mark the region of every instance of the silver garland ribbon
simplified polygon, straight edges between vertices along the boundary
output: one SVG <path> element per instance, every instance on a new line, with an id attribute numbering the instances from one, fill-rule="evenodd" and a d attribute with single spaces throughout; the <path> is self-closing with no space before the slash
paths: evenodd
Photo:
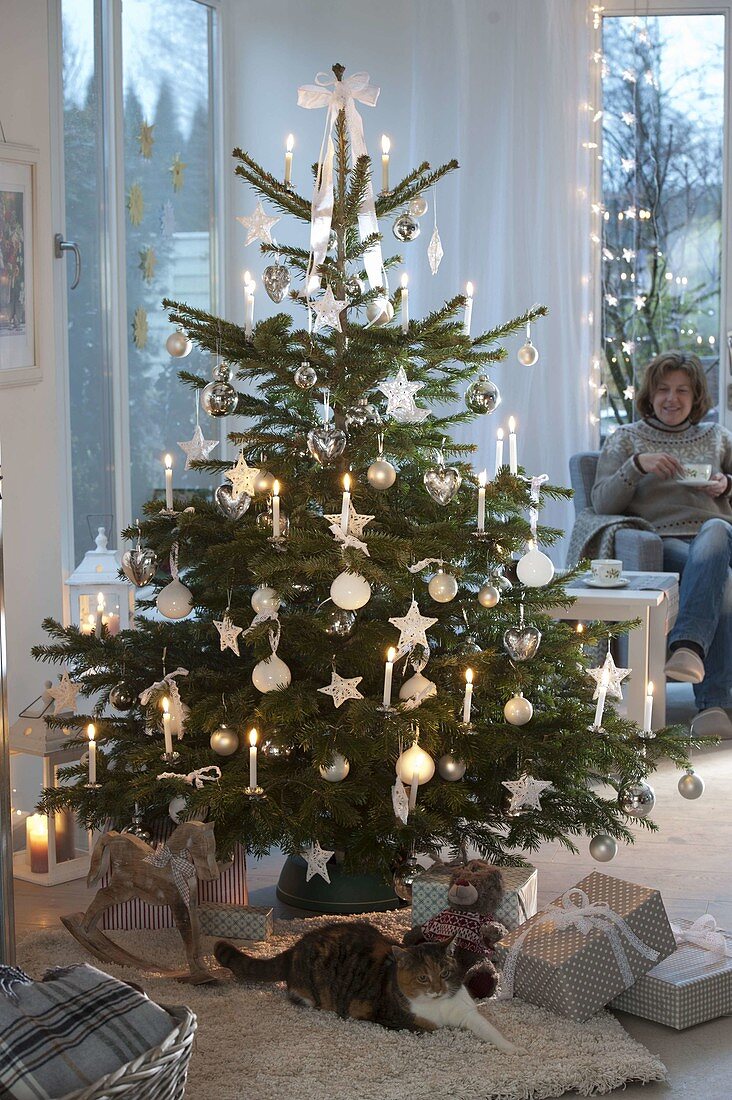
<path id="1" fill-rule="evenodd" d="M 718 928 L 716 918 L 710 914 L 705 914 L 697 918 L 687 929 L 672 923 L 671 928 L 678 945 L 688 943 L 721 956 L 730 956 L 732 952 L 722 931 Z"/>
<path id="2" fill-rule="evenodd" d="M 209 765 L 192 771 L 186 774 L 179 773 L 165 772 L 157 775 L 157 780 L 180 779 L 197 789 L 201 789 L 205 782 L 217 782 L 221 777 L 222 773 L 220 768 L 216 765 Z"/>
<path id="3" fill-rule="evenodd" d="M 154 852 L 142 860 L 158 868 L 170 866 L 173 880 L 186 907 L 190 909 L 190 883 L 191 877 L 195 877 L 195 870 L 191 856 L 187 849 L 183 849 L 181 853 L 173 853 L 167 844 L 160 843 Z"/>
<path id="4" fill-rule="evenodd" d="M 545 924 L 552 924 L 558 932 L 575 926 L 585 938 L 591 931 L 598 931 L 606 936 L 612 948 L 615 959 L 623 979 L 629 987 L 635 980 L 623 943 L 623 939 L 647 960 L 657 962 L 659 952 L 649 947 L 634 933 L 625 920 L 612 910 L 608 903 L 591 903 L 587 894 L 576 886 L 563 894 L 560 906 L 552 906 L 541 914 L 516 940 L 509 951 L 502 972 L 502 998 L 509 999 L 513 997 L 515 975 L 520 949 L 525 939 L 535 930 Z M 579 897 L 580 905 L 575 901 L 575 897 Z"/>

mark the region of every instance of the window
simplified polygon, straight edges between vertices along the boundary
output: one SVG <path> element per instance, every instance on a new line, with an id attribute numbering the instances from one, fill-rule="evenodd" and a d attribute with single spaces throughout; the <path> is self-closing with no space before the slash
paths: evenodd
<path id="1" fill-rule="evenodd" d="M 647 362 L 661 350 L 676 348 L 699 355 L 706 369 L 715 405 L 719 402 L 724 116 L 724 15 L 682 14 L 649 16 L 607 16 L 602 21 L 602 131 L 601 200 L 596 210 L 601 219 L 602 432 L 634 418 L 633 397 Z"/>

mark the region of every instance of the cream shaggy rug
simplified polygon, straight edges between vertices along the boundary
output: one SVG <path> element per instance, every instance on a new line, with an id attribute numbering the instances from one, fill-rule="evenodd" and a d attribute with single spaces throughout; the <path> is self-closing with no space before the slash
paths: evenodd
<path id="1" fill-rule="evenodd" d="M 332 1014 L 290 1005 L 282 985 L 251 986 L 232 983 L 194 987 L 150 977 L 129 969 L 97 963 L 103 970 L 144 987 L 152 999 L 165 1004 L 188 1004 L 198 1016 L 198 1028 L 188 1081 L 187 1100 L 440 1100 L 540 1100 L 573 1091 L 583 1096 L 610 1092 L 630 1081 L 648 1082 L 665 1080 L 665 1066 L 643 1046 L 631 1039 L 612 1015 L 604 1011 L 585 1024 L 574 1024 L 524 1002 L 486 1003 L 482 1011 L 512 1041 L 530 1053 L 521 1057 L 504 1055 L 463 1030 L 445 1029 L 425 1035 L 390 1031 L 369 1023 L 339 1019 Z M 18 947 L 18 964 L 36 978 L 48 967 L 93 960 L 63 928 L 30 934 Z M 180 965 L 182 954 L 176 932 L 113 933 L 113 939 L 149 958 L 157 957 L 163 965 Z M 258 955 L 276 954 L 308 929 L 333 918 L 277 921 L 273 940 L 243 947 Z M 369 916 L 384 932 L 399 939 L 409 925 L 409 911 Z"/>

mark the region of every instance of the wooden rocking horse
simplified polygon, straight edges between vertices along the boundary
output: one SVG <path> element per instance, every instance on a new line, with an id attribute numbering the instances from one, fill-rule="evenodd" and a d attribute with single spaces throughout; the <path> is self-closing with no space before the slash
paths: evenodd
<path id="1" fill-rule="evenodd" d="M 210 882 L 218 877 L 222 869 L 216 864 L 214 829 L 211 823 L 189 821 L 178 825 L 165 844 L 155 849 L 135 835 L 113 831 L 104 834 L 95 842 L 86 885 L 93 886 L 109 871 L 109 884 L 99 890 L 85 913 L 76 913 L 60 918 L 65 927 L 84 947 L 102 961 L 131 966 L 198 984 L 217 980 L 217 974 L 206 966 L 201 953 L 196 884 L 197 877 Z M 137 897 L 153 906 L 168 905 L 184 944 L 189 970 L 184 972 L 166 969 L 132 954 L 115 943 L 97 928 L 98 923 L 105 909 Z"/>

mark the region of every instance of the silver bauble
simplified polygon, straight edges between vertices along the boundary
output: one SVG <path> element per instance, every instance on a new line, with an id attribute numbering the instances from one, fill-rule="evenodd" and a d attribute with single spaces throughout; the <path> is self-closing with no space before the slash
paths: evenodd
<path id="1" fill-rule="evenodd" d="M 266 612 L 276 613 L 281 605 L 281 599 L 279 595 L 273 588 L 263 585 L 256 589 L 252 595 L 251 600 L 251 605 L 256 614 L 260 614 Z"/>
<path id="2" fill-rule="evenodd" d="M 500 592 L 493 584 L 486 582 L 481 588 L 477 595 L 478 602 L 485 608 L 492 608 L 496 606 L 500 599 Z"/>
<path id="3" fill-rule="evenodd" d="M 171 356 L 179 358 L 185 357 L 189 355 L 193 346 L 191 341 L 183 331 L 177 330 L 169 335 L 166 341 L 166 349 Z"/>
<path id="4" fill-rule="evenodd" d="M 499 567 L 493 572 L 492 579 L 492 583 L 501 593 L 505 593 L 511 591 L 513 585 L 510 579 L 503 574 L 503 567 Z"/>
<path id="5" fill-rule="evenodd" d="M 230 756 L 238 750 L 239 746 L 239 737 L 237 733 L 223 723 L 211 734 L 210 741 L 210 748 L 220 756 Z"/>
<path id="6" fill-rule="evenodd" d="M 465 402 L 468 409 L 478 414 L 491 414 L 501 403 L 501 395 L 497 386 L 485 375 L 480 375 L 469 387 L 465 395 Z"/>
<path id="7" fill-rule="evenodd" d="M 517 353 L 517 360 L 523 365 L 528 366 L 532 366 L 538 361 L 539 355 L 538 351 L 529 338 L 525 344 L 520 347 Z"/>
<path id="8" fill-rule="evenodd" d="M 346 429 L 350 431 L 359 429 L 371 424 L 380 424 L 381 418 L 378 409 L 365 398 L 358 401 L 355 405 L 347 409 L 345 416 L 345 421 Z"/>
<path id="9" fill-rule="evenodd" d="M 307 447 L 310 454 L 323 466 L 330 465 L 342 455 L 346 447 L 347 439 L 345 432 L 331 425 L 324 425 L 310 429 L 307 436 Z"/>
<path id="10" fill-rule="evenodd" d="M 254 480 L 254 488 L 256 494 L 268 495 L 273 492 L 275 478 L 272 473 L 265 469 L 260 469 Z"/>
<path id="11" fill-rule="evenodd" d="M 483 651 L 474 636 L 468 634 L 462 640 L 458 648 L 458 653 L 462 656 L 468 657 L 482 653 Z"/>
<path id="12" fill-rule="evenodd" d="M 212 370 L 212 377 L 214 381 L 225 382 L 229 382 L 231 377 L 232 371 L 230 364 L 224 361 L 218 361 Z"/>
<path id="13" fill-rule="evenodd" d="M 291 280 L 290 271 L 288 267 L 277 262 L 266 267 L 262 273 L 262 282 L 266 292 L 272 301 L 278 304 L 281 303 L 290 287 Z"/>
<path id="14" fill-rule="evenodd" d="M 466 765 L 464 761 L 456 758 L 451 754 L 444 754 L 438 761 L 437 769 L 440 776 L 445 780 L 451 782 L 455 782 L 462 779 L 466 770 Z"/>
<path id="15" fill-rule="evenodd" d="M 191 612 L 193 605 L 192 593 L 179 579 L 174 578 L 159 593 L 156 600 L 156 605 L 159 612 L 166 618 L 175 620 L 184 618 Z"/>
<path id="16" fill-rule="evenodd" d="M 384 490 L 390 488 L 395 482 L 397 475 L 396 469 L 389 461 L 383 458 L 378 458 L 368 467 L 367 474 L 367 479 L 372 488 L 379 490 Z"/>
<path id="17" fill-rule="evenodd" d="M 213 417 L 219 418 L 229 415 L 235 410 L 237 403 L 237 391 L 227 382 L 213 381 L 204 387 L 201 393 L 201 403 L 203 410 Z"/>
<path id="18" fill-rule="evenodd" d="M 233 521 L 240 519 L 247 511 L 251 503 L 252 498 L 246 492 L 235 493 L 231 484 L 227 482 L 217 486 L 214 495 L 215 505 L 222 516 Z"/>
<path id="19" fill-rule="evenodd" d="M 618 804 L 622 812 L 629 816 L 637 818 L 645 818 L 652 812 L 656 801 L 653 788 L 642 780 L 623 788 L 618 795 Z"/>
<path id="20" fill-rule="evenodd" d="M 394 873 L 393 882 L 395 892 L 400 899 L 411 904 L 412 898 L 412 891 L 414 880 L 421 873 L 422 868 L 415 858 L 410 856 L 401 863 Z"/>
<path id="21" fill-rule="evenodd" d="M 416 217 L 406 211 L 397 217 L 392 226 L 392 231 L 397 240 L 403 243 L 407 243 L 416 239 L 420 233 L 420 224 Z"/>
<path id="22" fill-rule="evenodd" d="M 157 572 L 158 560 L 154 551 L 148 548 L 137 547 L 137 548 L 125 551 L 122 556 L 121 563 L 121 569 L 129 581 L 137 587 L 143 587 L 149 583 Z"/>
<path id="23" fill-rule="evenodd" d="M 428 585 L 428 590 L 430 595 L 435 602 L 445 603 L 449 602 L 457 596 L 458 588 L 457 581 L 453 575 L 440 569 L 431 579 Z"/>
<path id="24" fill-rule="evenodd" d="M 303 390 L 309 390 L 317 383 L 318 379 L 316 371 L 307 361 L 303 361 L 295 371 L 293 377 L 296 386 Z"/>
<path id="25" fill-rule="evenodd" d="M 346 778 L 350 770 L 350 766 L 348 760 L 339 753 L 334 753 L 331 764 L 319 766 L 319 772 L 322 778 L 327 781 L 333 783 L 340 782 Z"/>
<path id="26" fill-rule="evenodd" d="M 350 637 L 357 620 L 356 612 L 333 606 L 326 606 L 317 613 L 317 620 L 326 635 L 336 638 L 343 639 Z"/>
<path id="27" fill-rule="evenodd" d="M 109 694 L 109 702 L 112 707 L 119 711 L 128 711 L 133 705 L 136 698 L 135 694 L 124 681 L 121 681 L 113 686 Z"/>
<path id="28" fill-rule="evenodd" d="M 284 661 L 273 652 L 270 657 L 259 662 L 252 671 L 252 681 L 255 687 L 264 694 L 276 690 L 287 687 L 291 682 L 291 671 Z"/>
<path id="29" fill-rule="evenodd" d="M 380 298 L 368 303 L 366 310 L 367 319 L 374 327 L 380 327 L 393 320 L 394 312 L 393 306 L 388 299 Z"/>
<path id="30" fill-rule="evenodd" d="M 520 662 L 533 658 L 537 652 L 542 636 L 538 628 L 532 626 L 510 627 L 504 632 L 503 639 L 504 648 L 512 659 Z"/>
<path id="31" fill-rule="evenodd" d="M 353 275 L 345 280 L 345 293 L 350 302 L 359 298 L 364 293 L 364 286 L 360 278 L 355 275 Z"/>
<path id="32" fill-rule="evenodd" d="M 445 467 L 441 465 L 428 469 L 423 476 L 423 482 L 430 496 L 441 506 L 448 506 L 458 491 L 462 480 L 459 470 L 453 467 Z"/>
<path id="33" fill-rule="evenodd" d="M 517 693 L 508 700 L 504 707 L 504 716 L 509 723 L 516 726 L 520 726 L 524 725 L 530 721 L 533 715 L 533 706 L 531 702 L 523 697 L 522 693 Z"/>
<path id="34" fill-rule="evenodd" d="M 599 834 L 591 839 L 589 846 L 589 852 L 594 859 L 599 862 L 608 862 L 615 858 L 617 851 L 617 842 L 611 836 L 604 834 Z"/>
<path id="35" fill-rule="evenodd" d="M 425 215 L 428 209 L 428 202 L 421 194 L 409 201 L 408 210 L 413 217 L 419 218 Z"/>
<path id="36" fill-rule="evenodd" d="M 678 782 L 677 788 L 681 796 L 689 800 L 694 800 L 699 798 L 703 794 L 705 787 L 704 779 L 689 768 L 680 778 Z"/>
<path id="37" fill-rule="evenodd" d="M 271 508 L 266 511 L 261 513 L 257 516 L 256 523 L 257 528 L 266 532 L 270 536 L 273 529 L 273 518 Z M 289 532 L 290 523 L 289 518 L 281 510 L 279 520 L 279 537 L 285 539 Z"/>

